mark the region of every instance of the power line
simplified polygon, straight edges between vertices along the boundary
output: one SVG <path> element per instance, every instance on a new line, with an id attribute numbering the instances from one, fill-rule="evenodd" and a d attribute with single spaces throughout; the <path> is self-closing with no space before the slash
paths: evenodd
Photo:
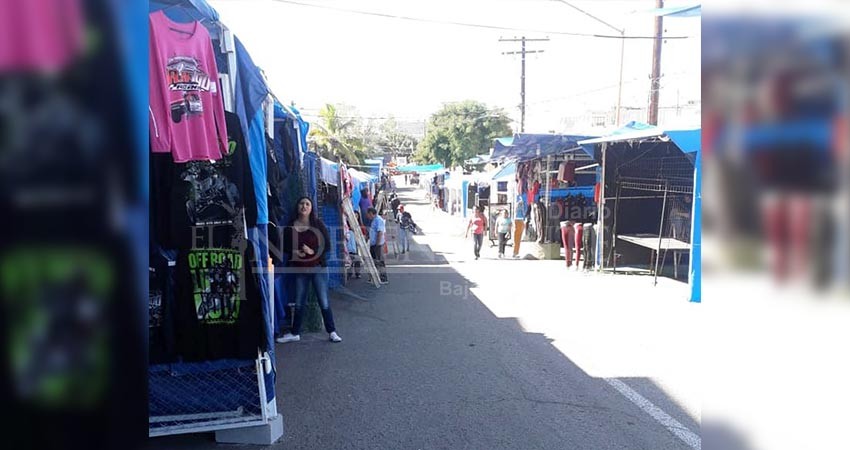
<path id="1" fill-rule="evenodd" d="M 654 40 L 659 38 L 655 36 L 638 36 L 610 35 L 587 33 L 581 33 L 561 31 L 555 31 L 537 30 L 522 28 L 470 23 L 395 15 L 391 14 L 321 5 L 290 0 L 273 0 L 279 3 L 289 4 L 336 11 L 391 19 L 411 21 L 415 22 L 457 26 L 504 31 L 511 31 L 536 33 L 580 37 L 616 39 L 649 39 Z M 691 36 L 667 36 L 663 39 L 689 39 Z"/>

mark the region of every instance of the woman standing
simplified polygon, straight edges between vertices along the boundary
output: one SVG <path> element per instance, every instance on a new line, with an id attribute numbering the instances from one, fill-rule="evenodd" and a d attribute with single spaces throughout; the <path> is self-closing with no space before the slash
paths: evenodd
<path id="1" fill-rule="evenodd" d="M 475 213 L 469 222 L 466 230 L 465 237 L 468 237 L 470 228 L 473 228 L 474 249 L 475 259 L 478 260 L 480 256 L 480 251 L 483 243 L 484 233 L 486 228 L 487 220 L 483 213 L 483 209 L 479 206 L 475 206 Z"/>
<path id="2" fill-rule="evenodd" d="M 505 247 L 510 235 L 512 225 L 508 209 L 502 211 L 501 217 L 497 221 L 497 231 L 499 242 L 499 258 L 503 258 L 505 253 Z"/>
<path id="3" fill-rule="evenodd" d="M 312 283 L 316 293 L 326 331 L 331 342 L 342 342 L 341 338 L 336 332 L 328 296 L 329 277 L 326 265 L 326 255 L 330 246 L 329 233 L 325 225 L 314 212 L 312 201 L 306 197 L 298 199 L 295 218 L 284 231 L 284 250 L 290 257 L 288 266 L 294 276 L 295 294 L 295 310 L 292 331 L 275 340 L 280 343 L 299 341 L 303 310 L 308 295 L 308 285 Z"/>

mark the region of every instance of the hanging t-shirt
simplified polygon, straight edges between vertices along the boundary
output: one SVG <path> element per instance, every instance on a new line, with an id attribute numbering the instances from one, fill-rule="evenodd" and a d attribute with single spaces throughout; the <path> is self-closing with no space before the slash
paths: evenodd
<path id="1" fill-rule="evenodd" d="M 538 181 L 534 181 L 533 185 L 532 186 L 528 191 L 527 196 L 527 203 L 529 204 L 533 204 L 538 193 L 540 189 L 540 184 Z"/>
<path id="2" fill-rule="evenodd" d="M 77 0 L 27 0 L 3 2 L 3 13 L 0 17 L 0 70 L 4 73 L 15 71 L 52 71 L 61 70 L 71 63 L 75 57 L 83 53 L 85 47 L 84 10 L 82 2 Z"/>
<path id="3" fill-rule="evenodd" d="M 174 161 L 178 163 L 201 160 L 217 160 L 227 153 L 228 141 L 222 100 L 218 87 L 218 74 L 212 42 L 208 32 L 199 22 L 177 23 L 168 18 L 162 10 L 149 14 L 149 100 L 151 148 L 153 152 L 172 154 Z"/>
<path id="4" fill-rule="evenodd" d="M 250 269 L 256 265 L 253 259 L 253 246 L 248 245 L 244 254 L 237 249 L 227 248 L 196 248 L 181 252 L 177 264 L 178 294 L 176 299 L 175 330 L 178 354 L 188 361 L 198 361 L 228 358 L 251 359 L 256 357 L 258 348 L 262 348 L 265 341 L 260 290 L 256 278 Z"/>
<path id="5" fill-rule="evenodd" d="M 257 222 L 257 203 L 253 185 L 253 175 L 247 160 L 248 151 L 239 117 L 235 113 L 225 112 L 225 116 L 228 139 L 228 150 L 225 158 L 218 163 L 228 180 L 236 186 L 240 194 L 241 204 L 245 209 L 245 219 L 248 227 L 254 227 Z"/>
<path id="6" fill-rule="evenodd" d="M 573 160 L 560 163 L 558 171 L 558 180 L 564 182 L 571 182 L 575 180 L 575 174 L 576 164 Z"/>

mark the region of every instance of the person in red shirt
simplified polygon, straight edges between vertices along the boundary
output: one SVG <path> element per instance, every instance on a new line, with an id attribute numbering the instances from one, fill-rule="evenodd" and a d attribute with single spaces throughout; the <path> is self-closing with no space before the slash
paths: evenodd
<path id="1" fill-rule="evenodd" d="M 474 248 L 475 259 L 478 260 L 480 256 L 480 251 L 483 243 L 484 233 L 486 229 L 487 220 L 483 213 L 483 209 L 479 206 L 476 206 L 474 215 L 469 221 L 466 231 L 465 237 L 468 237 L 470 228 L 473 230 Z"/>
<path id="2" fill-rule="evenodd" d="M 294 295 L 296 302 L 292 331 L 277 339 L 276 342 L 283 343 L 299 341 L 303 309 L 306 304 L 309 284 L 313 285 L 320 308 L 325 328 L 331 342 L 342 342 L 341 338 L 336 331 L 328 296 L 329 275 L 327 268 L 327 254 L 330 249 L 330 236 L 326 226 L 317 215 L 310 198 L 304 197 L 298 199 L 295 218 L 284 231 L 284 251 L 291 256 L 287 265 L 294 278 L 295 291 Z"/>

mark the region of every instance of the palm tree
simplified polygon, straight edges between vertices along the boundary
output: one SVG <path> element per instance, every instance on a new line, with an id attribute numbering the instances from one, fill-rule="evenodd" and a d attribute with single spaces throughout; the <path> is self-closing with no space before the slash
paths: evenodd
<path id="1" fill-rule="evenodd" d="M 336 107 L 331 104 L 327 104 L 319 111 L 320 123 L 314 123 L 314 128 L 309 132 L 308 137 L 314 150 L 322 156 L 329 159 L 338 160 L 351 164 L 358 164 L 362 162 L 362 144 L 356 134 L 356 120 L 352 118 L 344 118 L 340 116 Z"/>

